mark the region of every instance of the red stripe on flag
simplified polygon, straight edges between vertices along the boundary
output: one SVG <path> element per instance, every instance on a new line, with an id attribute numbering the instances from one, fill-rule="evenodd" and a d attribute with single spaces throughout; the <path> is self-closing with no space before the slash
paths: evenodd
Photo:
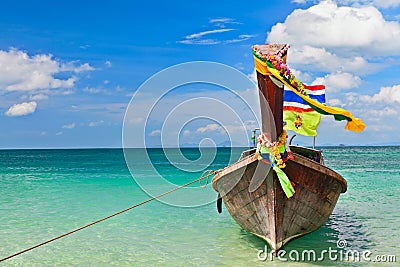
<path id="1" fill-rule="evenodd" d="M 325 89 L 325 85 L 314 85 L 310 86 L 310 85 L 303 84 L 304 88 L 308 90 L 315 91 L 319 90 L 323 90 Z"/>
<path id="2" fill-rule="evenodd" d="M 303 112 L 308 112 L 315 111 L 311 108 L 303 108 L 291 106 L 284 106 L 283 109 L 284 111 L 288 111 Z"/>

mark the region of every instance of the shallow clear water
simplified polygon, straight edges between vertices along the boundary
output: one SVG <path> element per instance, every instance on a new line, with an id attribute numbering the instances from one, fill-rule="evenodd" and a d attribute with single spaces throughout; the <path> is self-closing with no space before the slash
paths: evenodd
<path id="1" fill-rule="evenodd" d="M 277 259 L 261 261 L 257 258 L 258 251 L 264 249 L 266 242 L 240 229 L 224 207 L 222 215 L 217 213 L 215 203 L 191 208 L 185 208 L 154 201 L 61 239 L 3 262 L 0 266 L 221 266 L 264 266 L 268 265 L 297 266 L 325 265 L 330 266 L 365 266 L 366 262 L 359 263 L 347 259 L 332 261 L 327 256 L 323 262 L 285 262 Z M 0 259 L 150 198 L 133 179 L 125 163 L 122 149 L 84 149 L 80 150 L 0 150 Z M 326 249 L 337 248 L 337 240 L 346 240 L 348 249 L 362 251 L 371 250 L 371 259 L 378 255 L 397 255 L 397 265 L 400 260 L 400 247 L 397 239 L 400 235 L 400 216 L 398 210 L 400 202 L 400 147 L 323 147 L 326 165 L 337 171 L 348 180 L 348 191 L 340 196 L 338 203 L 330 219 L 319 230 L 289 243 L 285 248 L 288 253 L 293 250 L 315 250 L 317 254 Z M 161 149 L 133 150 L 133 158 L 137 157 L 137 161 L 131 165 L 137 178 L 145 182 L 145 187 L 159 187 L 152 165 L 169 183 L 180 185 L 197 178 L 202 173 L 182 171 L 170 164 Z M 242 149 L 236 149 L 232 152 L 227 148 L 219 150 L 209 169 L 220 169 L 227 165 L 231 154 L 237 159 Z M 172 193 L 165 201 L 169 203 L 188 203 L 198 195 Z M 199 192 L 204 192 L 204 202 L 217 197 L 210 185 L 205 189 L 197 188 Z M 197 149 L 182 149 L 184 155 L 191 160 L 199 159 L 200 153 Z M 142 159 L 147 150 L 152 166 L 148 165 Z M 382 266 L 391 266 L 396 263 L 382 263 Z M 379 263 L 368 263 L 373 267 Z"/>

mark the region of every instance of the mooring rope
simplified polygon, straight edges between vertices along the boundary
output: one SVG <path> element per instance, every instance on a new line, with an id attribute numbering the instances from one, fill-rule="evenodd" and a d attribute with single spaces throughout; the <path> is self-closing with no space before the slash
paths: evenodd
<path id="1" fill-rule="evenodd" d="M 215 175 L 223 169 L 219 169 L 221 170 L 208 170 L 204 171 L 200 178 L 199 179 L 200 188 L 201 187 L 205 189 L 209 182 L 209 177 Z M 203 180 L 204 178 L 205 182 L 203 184 Z"/>
<path id="2" fill-rule="evenodd" d="M 177 187 L 168 191 L 153 197 L 125 209 L 103 218 L 90 223 L 58 236 L 48 240 L 36 245 L 23 250 L 1 259 L 0 258 L 0 262 L 10 259 L 16 256 L 37 248 L 44 245 L 69 235 L 101 222 L 118 215 L 140 206 L 169 194 L 188 186 L 197 182 L 199 182 L 201 187 L 204 188 L 208 183 L 208 178 L 213 175 L 217 174 L 220 170 L 215 171 L 213 170 L 205 170 L 199 178 L 185 184 Z M 207 180 L 203 185 L 203 179 Z"/>

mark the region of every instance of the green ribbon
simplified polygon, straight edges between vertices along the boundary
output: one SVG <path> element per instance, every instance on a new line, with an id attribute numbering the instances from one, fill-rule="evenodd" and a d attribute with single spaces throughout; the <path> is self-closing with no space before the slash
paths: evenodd
<path id="1" fill-rule="evenodd" d="M 289 179 L 282 169 L 281 170 L 278 166 L 274 165 L 273 168 L 273 169 L 276 173 L 278 177 L 282 188 L 288 199 L 294 195 L 295 191 Z"/>
<path id="2" fill-rule="evenodd" d="M 271 152 L 269 148 L 263 145 L 261 145 L 258 152 L 261 154 L 269 154 L 271 162 L 271 165 L 273 169 L 277 175 L 280 182 L 282 188 L 284 192 L 288 199 L 294 195 L 295 191 L 289 179 L 282 169 L 275 163 L 275 156 L 271 154 Z M 278 147 L 280 154 L 283 154 L 286 150 L 286 144 L 285 144 Z"/>

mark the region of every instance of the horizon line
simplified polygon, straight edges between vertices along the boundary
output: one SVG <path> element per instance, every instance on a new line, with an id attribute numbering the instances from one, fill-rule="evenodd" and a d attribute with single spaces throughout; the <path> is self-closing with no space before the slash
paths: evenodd
<path id="1" fill-rule="evenodd" d="M 157 146 L 152 146 L 148 147 L 130 147 L 126 148 L 120 147 L 18 147 L 4 148 L 0 148 L 0 151 L 13 150 L 85 150 L 94 149 L 92 150 L 99 149 L 171 149 L 194 148 L 200 148 L 199 146 L 183 146 L 175 147 L 177 146 L 172 147 L 166 146 L 167 147 Z M 392 144 L 336 144 L 338 145 L 332 144 L 327 144 L 315 146 L 318 148 L 327 147 L 400 147 L 400 143 L 394 143 Z M 249 146 L 203 146 L 202 148 L 243 148 L 250 149 L 254 147 Z M 302 147 L 312 147 L 305 145 L 295 145 Z"/>

